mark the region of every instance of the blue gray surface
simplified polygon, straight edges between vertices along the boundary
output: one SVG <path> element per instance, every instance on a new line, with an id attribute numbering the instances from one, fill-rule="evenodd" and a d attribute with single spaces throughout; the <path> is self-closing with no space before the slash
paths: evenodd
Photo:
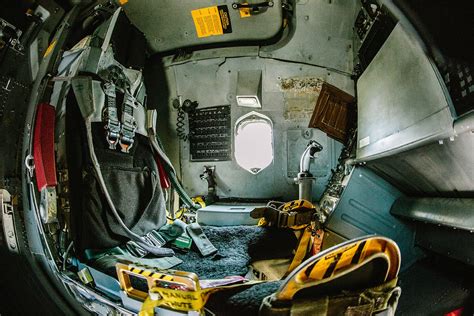
<path id="1" fill-rule="evenodd" d="M 335 210 L 330 217 L 327 223 L 327 228 L 346 238 L 351 239 L 369 234 L 377 234 L 393 239 L 398 245 L 400 249 L 402 258 L 402 270 L 414 263 L 420 256 L 420 252 L 414 248 L 415 236 L 415 232 L 414 227 L 398 219 L 390 214 L 390 209 L 395 200 L 400 197 L 402 193 L 383 179 L 368 169 L 361 167 L 356 167 L 354 170 L 348 183 Z"/>

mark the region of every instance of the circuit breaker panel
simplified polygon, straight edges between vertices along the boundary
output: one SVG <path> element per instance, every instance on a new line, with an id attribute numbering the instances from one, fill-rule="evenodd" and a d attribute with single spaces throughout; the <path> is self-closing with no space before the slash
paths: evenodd
<path id="1" fill-rule="evenodd" d="M 190 161 L 224 161 L 231 160 L 232 154 L 231 138 L 232 140 L 231 127 L 230 105 L 224 105 L 220 106 L 210 107 L 195 110 L 189 114 L 190 146 Z"/>

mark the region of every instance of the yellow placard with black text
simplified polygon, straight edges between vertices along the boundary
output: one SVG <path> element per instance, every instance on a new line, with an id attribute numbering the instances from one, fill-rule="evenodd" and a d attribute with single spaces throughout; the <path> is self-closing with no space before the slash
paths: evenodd
<path id="1" fill-rule="evenodd" d="M 221 6 L 216 6 L 192 10 L 191 13 L 195 27 L 197 36 L 198 38 L 202 38 L 210 36 L 216 36 L 225 34 L 232 33 L 232 29 L 230 17 L 228 9 L 226 5 L 219 5 Z"/>

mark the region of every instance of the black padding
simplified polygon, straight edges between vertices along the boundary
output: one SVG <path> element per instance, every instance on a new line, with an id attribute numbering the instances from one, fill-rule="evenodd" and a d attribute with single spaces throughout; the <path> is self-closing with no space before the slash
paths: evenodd
<path id="1" fill-rule="evenodd" d="M 126 226 L 138 235 L 142 235 L 165 224 L 165 204 L 158 178 L 158 173 L 147 139 L 137 134 L 133 150 L 129 155 L 107 149 L 103 150 L 100 157 L 102 175 L 115 206 Z M 110 210 L 97 180 L 95 172 L 88 166 L 84 171 L 83 181 L 84 185 L 82 208 L 83 214 L 83 231 L 82 242 L 85 249 L 107 248 L 116 246 L 127 241 L 127 235 Z M 95 135 L 100 135 L 99 132 L 104 126 L 94 126 Z"/>
<path id="2" fill-rule="evenodd" d="M 123 12 L 121 12 L 118 18 L 111 38 L 111 42 L 114 50 L 114 58 L 126 67 L 138 70 L 142 70 L 144 68 L 146 57 L 146 40 L 144 35 L 132 24 Z"/>
<path id="3" fill-rule="evenodd" d="M 295 298 L 312 298 L 327 295 L 336 295 L 341 293 L 344 291 L 357 291 L 377 286 L 385 282 L 385 278 L 390 267 L 387 259 L 383 257 L 379 257 L 372 260 L 352 271 L 340 277 L 338 277 L 326 283 L 319 284 L 319 285 L 301 290 L 295 294 Z"/>
<path id="4" fill-rule="evenodd" d="M 93 123 L 92 128 L 93 139 L 96 155 L 99 161 L 103 177 L 110 195 L 119 214 L 126 226 L 138 235 L 142 235 L 154 229 L 158 229 L 166 223 L 166 216 L 164 196 L 158 178 L 158 171 L 151 147 L 147 138 L 139 134 L 135 135 L 135 142 L 129 154 L 122 153 L 118 149 L 114 151 L 109 149 L 105 137 L 105 131 L 103 123 Z M 70 169 L 72 225 L 75 249 L 80 258 L 85 249 L 103 250 L 123 244 L 129 240 L 125 231 L 119 224 L 109 207 L 89 158 L 86 142 L 85 125 L 80 115 L 73 95 L 68 98 L 66 126 L 67 134 L 68 165 Z"/>
<path id="5" fill-rule="evenodd" d="M 281 285 L 282 281 L 274 281 L 254 285 L 244 290 L 240 289 L 233 291 L 224 291 L 213 294 L 206 305 L 207 308 L 217 315 L 236 316 L 244 315 L 246 316 L 257 315 L 262 301 L 265 297 L 275 293 Z"/>

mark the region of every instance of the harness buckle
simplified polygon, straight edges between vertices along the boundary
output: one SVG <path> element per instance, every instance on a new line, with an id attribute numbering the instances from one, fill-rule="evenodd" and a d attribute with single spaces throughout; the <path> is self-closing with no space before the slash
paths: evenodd
<path id="1" fill-rule="evenodd" d="M 134 97 L 127 91 L 126 92 L 124 98 L 122 113 L 120 134 L 119 143 L 121 147 L 121 151 L 127 154 L 134 143 L 135 132 L 137 128 L 137 124 L 133 115 L 133 111 L 136 106 L 135 105 L 136 101 Z"/>
<path id="2" fill-rule="evenodd" d="M 105 129 L 107 130 L 106 139 L 109 145 L 109 149 L 115 150 L 120 137 L 120 122 L 118 121 L 118 117 L 116 105 L 116 98 L 115 85 L 112 83 L 108 82 L 104 84 L 104 92 L 106 96 L 107 100 L 107 106 L 104 112 L 104 121 L 106 122 Z"/>

